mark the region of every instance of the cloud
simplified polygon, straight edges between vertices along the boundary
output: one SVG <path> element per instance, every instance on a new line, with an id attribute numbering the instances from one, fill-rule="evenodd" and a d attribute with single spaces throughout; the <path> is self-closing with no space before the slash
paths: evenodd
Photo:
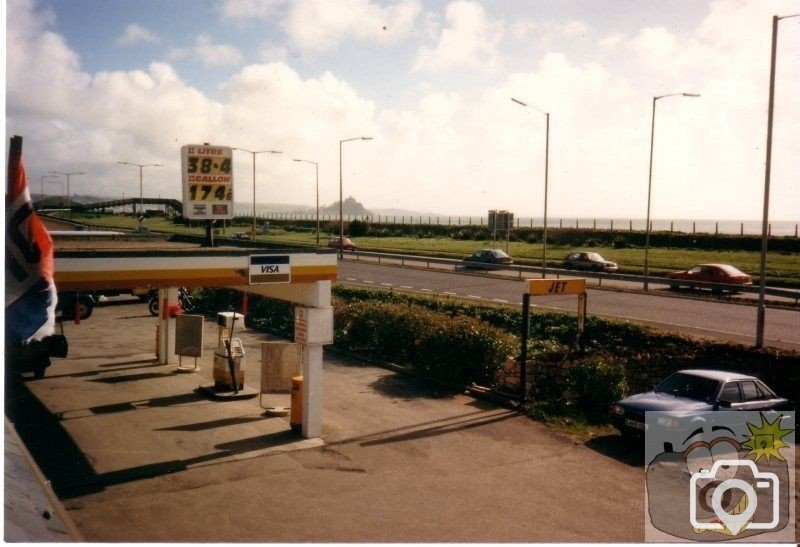
<path id="1" fill-rule="evenodd" d="M 503 22 L 489 19 L 481 5 L 473 1 L 460 0 L 449 3 L 446 9 L 447 26 L 442 30 L 437 44 L 434 48 L 424 47 L 420 48 L 414 69 L 434 71 L 458 68 L 470 68 L 489 69 L 495 67 L 498 62 L 497 47 L 504 33 L 505 26 Z"/>
<path id="2" fill-rule="evenodd" d="M 191 57 L 208 67 L 234 65 L 239 65 L 243 63 L 243 57 L 240 51 L 231 45 L 223 44 L 214 44 L 210 36 L 205 35 L 201 35 L 196 37 L 194 45 L 188 48 L 177 48 L 170 51 L 167 56 L 168 60 L 183 60 Z"/>
<path id="3" fill-rule="evenodd" d="M 218 11 L 225 19 L 241 21 L 245 21 L 254 19 L 261 20 L 266 20 L 272 17 L 280 6 L 285 3 L 285 0 L 222 0 L 218 5 Z"/>
<path id="4" fill-rule="evenodd" d="M 344 40 L 351 39 L 361 42 L 375 43 L 384 46 L 398 43 L 406 38 L 414 28 L 414 24 L 421 11 L 419 0 L 401 0 L 393 4 L 383 6 L 368 0 L 297 0 L 293 4 L 286 18 L 283 22 L 283 26 L 293 44 L 305 52 L 317 53 L 334 49 Z"/>
<path id="5" fill-rule="evenodd" d="M 141 43 L 159 43 L 159 38 L 153 33 L 147 29 L 137 24 L 133 23 L 128 25 L 125 30 L 124 34 L 117 39 L 116 43 L 121 46 L 126 46 L 135 45 Z"/>
<path id="6" fill-rule="evenodd" d="M 531 69 L 487 74 L 470 86 L 419 85 L 403 107 L 381 104 L 331 70 L 304 76 L 278 56 L 265 63 L 242 66 L 224 81 L 215 100 L 195 89 L 168 63 L 153 63 L 142 70 L 86 72 L 69 44 L 54 31 L 52 14 L 21 0 L 11 0 L 8 11 L 7 100 L 7 133 L 24 135 L 26 162 L 32 181 L 51 170 L 87 172 L 72 179 L 72 191 L 116 196 L 138 192 L 138 176 L 115 161 L 165 164 L 146 173 L 145 192 L 180 197 L 180 146 L 202 141 L 253 149 L 278 149 L 285 154 L 257 158 L 258 201 L 313 204 L 313 176 L 291 157 L 319 161 L 321 203 L 338 200 L 339 140 L 366 135 L 375 140 L 349 142 L 343 147 L 343 190 L 372 208 L 393 207 L 476 216 L 491 208 L 512 209 L 519 217 L 542 213 L 545 135 L 545 116 L 510 102 L 513 95 L 550 114 L 549 213 L 556 223 L 560 216 L 641 218 L 645 215 L 652 96 L 684 90 L 702 93 L 701 99 L 671 97 L 658 102 L 653 179 L 653 215 L 657 218 L 761 218 L 770 30 L 772 6 L 733 0 L 715 1 L 702 24 L 679 35 L 657 27 L 640 28 L 614 38 L 614 48 L 598 46 L 605 39 L 591 28 L 583 40 L 597 44 L 592 56 L 577 57 L 565 48 L 543 53 Z M 792 97 L 800 95 L 800 46 L 796 25 L 785 24 L 780 37 L 772 179 L 771 218 L 797 219 L 800 203 L 796 174 L 800 143 L 794 136 L 800 112 Z M 252 198 L 251 159 L 235 155 L 236 201 L 244 211 Z M 438 43 L 449 29 L 492 28 L 498 21 L 482 12 L 467 25 L 448 9 Z M 473 50 L 472 57 L 485 60 L 502 54 L 500 42 L 495 48 Z M 191 47 L 192 55 L 213 44 L 208 37 Z"/>

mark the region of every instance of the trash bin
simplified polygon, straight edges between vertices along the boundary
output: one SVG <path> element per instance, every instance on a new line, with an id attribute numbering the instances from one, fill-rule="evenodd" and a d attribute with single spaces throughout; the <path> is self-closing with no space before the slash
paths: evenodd
<path id="1" fill-rule="evenodd" d="M 290 424 L 291 430 L 295 432 L 302 432 L 303 400 L 303 376 L 296 376 L 292 378 L 291 397 Z"/>

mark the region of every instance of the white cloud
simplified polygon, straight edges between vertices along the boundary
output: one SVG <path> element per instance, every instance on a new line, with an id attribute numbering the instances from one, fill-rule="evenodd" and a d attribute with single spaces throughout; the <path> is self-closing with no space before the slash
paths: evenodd
<path id="1" fill-rule="evenodd" d="M 191 57 L 208 67 L 232 65 L 239 65 L 243 63 L 243 57 L 240 51 L 231 45 L 223 44 L 214 44 L 210 36 L 204 35 L 200 35 L 195 38 L 195 42 L 193 46 L 188 48 L 177 48 L 170 51 L 167 57 L 170 60 L 183 60 Z"/>
<path id="2" fill-rule="evenodd" d="M 496 67 L 498 60 L 497 47 L 503 35 L 505 26 L 502 22 L 488 18 L 483 7 L 478 3 L 466 0 L 458 0 L 447 5 L 446 13 L 447 26 L 441 31 L 438 44 L 433 48 L 421 47 L 413 69 L 435 71 L 456 68 L 471 68 L 490 69 Z"/>
<path id="3" fill-rule="evenodd" d="M 285 0 L 222 0 L 218 6 L 219 13 L 226 19 L 244 21 L 255 19 L 262 20 L 268 19 L 274 15 L 278 8 L 285 3 Z"/>
<path id="4" fill-rule="evenodd" d="M 349 38 L 360 41 L 388 45 L 404 40 L 410 33 L 422 9 L 418 0 L 401 0 L 393 4 L 382 6 L 369 0 L 296 0 L 283 23 L 284 28 L 295 46 L 306 52 L 319 52 L 334 49 L 343 41 Z"/>
<path id="5" fill-rule="evenodd" d="M 697 29 L 678 36 L 663 29 L 636 29 L 626 36 L 615 36 L 615 48 L 597 48 L 598 55 L 579 61 L 564 48 L 542 55 L 534 69 L 511 74 L 495 73 L 469 88 L 414 82 L 419 93 L 405 108 L 378 107 L 364 93 L 331 71 L 307 78 L 281 60 L 244 67 L 223 83 L 221 97 L 215 101 L 191 86 L 167 63 L 153 63 L 144 70 L 87 73 L 65 40 L 53 31 L 52 14 L 34 11 L 28 2 L 11 0 L 8 11 L 7 132 L 25 136 L 26 162 L 32 181 L 51 170 L 86 171 L 86 176 L 72 178 L 73 192 L 112 195 L 138 193 L 138 177 L 115 161 L 164 163 L 165 167 L 147 172 L 144 191 L 180 197 L 179 146 L 192 142 L 211 142 L 253 149 L 279 149 L 285 153 L 257 159 L 258 199 L 265 202 L 313 203 L 313 175 L 290 160 L 298 156 L 320 162 L 321 203 L 338 200 L 338 140 L 367 134 L 375 140 L 345 144 L 343 168 L 345 191 L 370 207 L 395 207 L 476 216 L 491 208 L 509 208 L 519 216 L 542 213 L 545 117 L 509 101 L 514 95 L 551 114 L 550 216 L 642 217 L 645 211 L 652 96 L 684 90 L 702 93 L 701 99 L 674 97 L 658 102 L 653 183 L 654 217 L 760 218 L 763 183 L 770 17 L 775 7 L 733 0 L 712 3 L 711 14 Z M 800 95 L 800 43 L 797 24 L 780 28 L 771 218 L 797 219 L 800 203 L 796 176 L 800 145 L 793 132 L 800 123 L 800 110 L 793 98 Z M 236 198 L 244 210 L 252 197 L 250 158 L 235 156 Z M 448 9 L 445 30 L 484 28 L 490 36 L 495 21 L 485 13 L 457 22 Z M 499 55 L 495 49 L 474 49 L 463 63 Z M 195 43 L 194 54 L 214 45 L 208 38 Z M 590 28 L 586 40 L 606 41 Z"/>
<path id="6" fill-rule="evenodd" d="M 127 26 L 123 35 L 116 40 L 117 45 L 126 46 L 135 45 L 141 43 L 159 43 L 159 38 L 153 33 L 140 25 L 134 23 Z"/>

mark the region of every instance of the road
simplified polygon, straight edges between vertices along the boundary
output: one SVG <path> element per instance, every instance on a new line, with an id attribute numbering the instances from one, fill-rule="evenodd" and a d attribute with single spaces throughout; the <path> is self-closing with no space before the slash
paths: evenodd
<path id="1" fill-rule="evenodd" d="M 756 308 L 752 305 L 682 298 L 671 295 L 643 294 L 591 288 L 587 290 L 587 313 L 610 318 L 625 319 L 646 324 L 672 332 L 704 336 L 716 339 L 752 344 L 755 338 Z M 479 302 L 520 306 L 525 288 L 523 281 L 471 274 L 427 270 L 344 260 L 339 262 L 339 279 L 342 283 L 376 288 L 401 290 L 425 294 L 449 296 Z M 800 310 L 769 308 L 766 313 L 765 345 L 777 348 L 800 350 Z M 574 296 L 535 297 L 532 303 L 538 307 L 576 312 L 577 302 Z"/>

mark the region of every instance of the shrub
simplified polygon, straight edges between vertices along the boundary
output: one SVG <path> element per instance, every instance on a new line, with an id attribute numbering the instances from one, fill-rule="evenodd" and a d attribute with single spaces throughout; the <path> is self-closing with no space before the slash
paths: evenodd
<path id="1" fill-rule="evenodd" d="M 369 231 L 370 226 L 368 222 L 362 221 L 356 219 L 349 222 L 347 230 L 350 237 L 362 237 L 366 235 Z"/>
<path id="2" fill-rule="evenodd" d="M 597 359 L 586 359 L 576 363 L 570 368 L 567 379 L 567 386 L 570 392 L 574 395 L 577 406 L 584 411 L 588 420 L 595 422 L 607 420 L 610 407 L 627 393 L 627 386 L 624 367 L 618 363 Z"/>
<path id="3" fill-rule="evenodd" d="M 416 305 L 387 302 L 354 302 L 338 307 L 335 319 L 335 333 L 336 345 L 347 349 L 373 352 L 385 359 L 404 365 L 410 365 L 417 371 L 433 378 L 463 384 L 478 383 L 482 385 L 491 385 L 497 371 L 508 355 L 516 352 L 517 340 L 514 336 L 471 317 L 462 315 L 454 317 L 449 314 L 428 310 Z"/>

